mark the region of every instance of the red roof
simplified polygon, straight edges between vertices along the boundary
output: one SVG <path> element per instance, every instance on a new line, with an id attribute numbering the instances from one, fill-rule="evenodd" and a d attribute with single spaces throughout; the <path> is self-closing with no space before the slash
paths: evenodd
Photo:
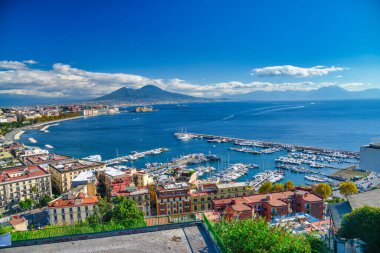
<path id="1" fill-rule="evenodd" d="M 22 167 L 18 167 L 9 169 L 5 169 L 1 171 L 0 172 L 0 183 L 15 181 L 25 179 L 29 179 L 45 175 L 48 175 L 48 173 L 40 167 L 37 165 L 31 165 L 33 166 Z"/>
<path id="2" fill-rule="evenodd" d="M 53 201 L 48 204 L 49 207 L 52 208 L 68 207 L 79 206 L 90 205 L 94 205 L 98 203 L 98 198 L 97 196 L 93 196 L 83 197 L 83 195 L 79 194 L 77 198 L 64 200 L 60 198 Z"/>

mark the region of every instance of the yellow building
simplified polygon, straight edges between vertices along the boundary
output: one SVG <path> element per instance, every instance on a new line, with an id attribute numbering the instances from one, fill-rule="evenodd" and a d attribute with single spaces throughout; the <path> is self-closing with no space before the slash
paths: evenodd
<path id="1" fill-rule="evenodd" d="M 80 221 L 84 222 L 88 216 L 92 214 L 94 210 L 94 206 L 99 202 L 97 196 L 87 196 L 86 193 L 73 191 L 62 195 L 61 197 L 52 201 L 48 205 L 48 209 L 50 224 L 55 225 L 65 225 L 74 224 Z"/>
<path id="2" fill-rule="evenodd" d="M 52 177 L 52 183 L 53 189 L 55 189 L 58 193 L 62 193 L 70 189 L 71 187 L 72 180 L 76 177 L 82 172 L 89 171 L 96 171 L 104 169 L 106 167 L 104 163 L 95 162 L 83 160 L 78 159 L 78 160 L 67 161 L 50 164 L 49 172 L 51 173 Z"/>
<path id="3" fill-rule="evenodd" d="M 249 195 L 254 194 L 254 189 L 243 182 L 235 182 L 237 183 L 215 184 L 200 184 L 196 185 L 196 189 L 192 189 L 190 192 L 191 204 L 191 211 L 194 212 L 207 210 L 211 210 L 211 200 L 216 199 L 220 199 L 232 197 L 236 197 L 245 196 Z"/>

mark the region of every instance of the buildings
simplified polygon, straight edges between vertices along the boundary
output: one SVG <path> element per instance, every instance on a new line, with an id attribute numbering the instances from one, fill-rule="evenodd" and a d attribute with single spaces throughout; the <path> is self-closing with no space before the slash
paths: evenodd
<path id="1" fill-rule="evenodd" d="M 97 196 L 88 196 L 85 191 L 85 187 L 75 187 L 68 192 L 64 194 L 59 198 L 52 201 L 48 204 L 48 209 L 50 224 L 57 225 L 63 225 L 74 224 L 80 221 L 84 221 L 89 215 L 93 213 L 94 207 L 98 202 Z"/>
<path id="2" fill-rule="evenodd" d="M 215 184 L 200 184 L 196 185 L 196 189 L 192 189 L 190 192 L 191 196 L 191 211 L 194 212 L 207 210 L 211 210 L 212 200 L 214 199 L 218 199 L 234 197 L 239 197 L 253 194 L 255 190 L 251 187 L 247 186 L 247 184 L 243 182 L 239 183 Z"/>
<path id="3" fill-rule="evenodd" d="M 21 160 L 27 165 L 38 165 L 44 169 L 48 172 L 49 172 L 49 164 L 52 163 L 61 162 L 74 159 L 72 157 L 55 154 L 43 153 L 41 154 L 32 154 L 27 156 L 23 155 Z"/>
<path id="4" fill-rule="evenodd" d="M 308 189 L 296 188 L 295 190 L 263 194 L 256 194 L 248 196 L 212 200 L 212 207 L 214 211 L 229 219 L 243 219 L 250 218 L 255 215 L 260 215 L 266 217 L 267 220 L 271 220 L 274 217 L 288 215 L 292 213 L 304 213 L 309 214 L 316 218 L 321 219 L 323 218 L 324 201 L 323 198 Z"/>
<path id="5" fill-rule="evenodd" d="M 51 181 L 51 175 L 44 170 L 40 167 L 36 165 L 29 166 L 19 167 L 14 168 L 6 169 L 0 171 L 0 211 L 2 212 L 11 211 L 18 208 L 18 202 L 27 199 L 33 199 L 37 201 L 43 196 L 47 195 L 51 196 L 52 192 Z"/>
<path id="6" fill-rule="evenodd" d="M 380 141 L 364 146 L 363 145 L 360 149 L 360 169 L 364 170 L 373 171 L 377 173 L 380 173 Z"/>
<path id="7" fill-rule="evenodd" d="M 50 174 L 51 172 L 52 178 L 52 183 L 53 187 L 57 192 L 62 193 L 70 189 L 72 180 L 82 172 L 87 171 L 97 171 L 105 168 L 105 164 L 102 163 L 83 160 L 77 159 L 79 160 L 74 160 L 54 163 L 50 164 L 49 169 Z"/>
<path id="8" fill-rule="evenodd" d="M 111 167 L 107 167 L 101 174 L 103 174 L 108 201 L 116 197 L 120 196 L 135 201 L 137 206 L 140 211 L 144 211 L 146 217 L 151 215 L 150 194 L 148 186 L 148 176 L 145 172 L 139 171 L 135 169 L 124 171 L 120 171 L 115 169 Z"/>
<path id="9" fill-rule="evenodd" d="M 335 252 L 343 253 L 348 252 L 352 252 L 347 249 L 347 247 L 352 247 L 353 244 L 361 246 L 360 241 L 348 241 L 337 237 L 337 233 L 341 226 L 342 219 L 343 215 L 347 214 L 354 210 L 365 206 L 378 207 L 380 208 L 380 189 L 377 189 L 369 191 L 360 193 L 346 197 L 349 201 L 335 204 L 330 204 L 328 208 L 328 212 L 330 219 L 330 223 L 329 244 L 331 249 Z"/>
<path id="10" fill-rule="evenodd" d="M 188 183 L 182 182 L 180 183 L 176 183 L 164 185 L 160 185 L 155 187 L 153 197 L 154 195 L 156 205 L 156 209 L 157 215 L 166 215 L 182 213 L 186 213 L 191 211 L 191 205 L 189 188 Z"/>

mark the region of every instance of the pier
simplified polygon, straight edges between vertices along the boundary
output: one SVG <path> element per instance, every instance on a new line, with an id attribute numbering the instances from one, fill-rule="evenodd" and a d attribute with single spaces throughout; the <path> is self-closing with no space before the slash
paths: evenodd
<path id="1" fill-rule="evenodd" d="M 134 161 L 147 155 L 158 155 L 169 150 L 166 148 L 158 148 L 156 149 L 150 150 L 142 152 L 136 152 L 132 154 L 115 158 L 109 160 L 103 161 L 104 163 L 109 164 L 115 164 L 130 161 Z"/>
<path id="2" fill-rule="evenodd" d="M 231 143 L 243 146 L 256 146 L 264 148 L 271 148 L 282 149 L 290 151 L 291 150 L 307 152 L 316 153 L 329 156 L 339 157 L 343 157 L 343 156 L 354 159 L 359 159 L 360 157 L 359 152 L 348 151 L 332 149 L 307 146 L 298 145 L 292 144 L 286 144 L 271 142 L 256 140 L 250 140 L 238 138 L 229 137 L 213 135 L 192 133 L 186 133 L 191 138 L 206 139 L 211 142 L 226 143 L 228 142 Z M 175 136 L 180 136 L 182 133 L 176 133 Z"/>

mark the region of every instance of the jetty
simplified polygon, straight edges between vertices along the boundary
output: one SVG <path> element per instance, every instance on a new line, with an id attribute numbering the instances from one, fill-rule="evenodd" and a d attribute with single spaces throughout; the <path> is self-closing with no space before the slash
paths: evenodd
<path id="1" fill-rule="evenodd" d="M 104 163 L 109 164 L 114 164 L 121 163 L 129 161 L 134 161 L 147 155 L 158 155 L 164 152 L 170 150 L 166 148 L 158 148 L 156 149 L 150 150 L 142 152 L 133 152 L 132 154 L 115 158 L 108 160 L 104 161 Z"/>
<path id="2" fill-rule="evenodd" d="M 192 133 L 185 133 L 191 138 L 205 139 L 210 142 L 225 143 L 232 143 L 236 145 L 245 146 L 254 146 L 267 149 L 275 149 L 286 150 L 294 152 L 300 151 L 312 154 L 319 154 L 334 157 L 353 159 L 359 160 L 360 156 L 359 152 L 348 151 L 333 149 L 313 147 L 311 146 L 305 146 L 293 144 L 285 144 L 273 142 L 264 141 L 256 140 L 250 140 L 238 138 L 229 137 L 213 135 L 206 134 Z M 180 137 L 182 133 L 175 133 L 175 136 Z"/>

